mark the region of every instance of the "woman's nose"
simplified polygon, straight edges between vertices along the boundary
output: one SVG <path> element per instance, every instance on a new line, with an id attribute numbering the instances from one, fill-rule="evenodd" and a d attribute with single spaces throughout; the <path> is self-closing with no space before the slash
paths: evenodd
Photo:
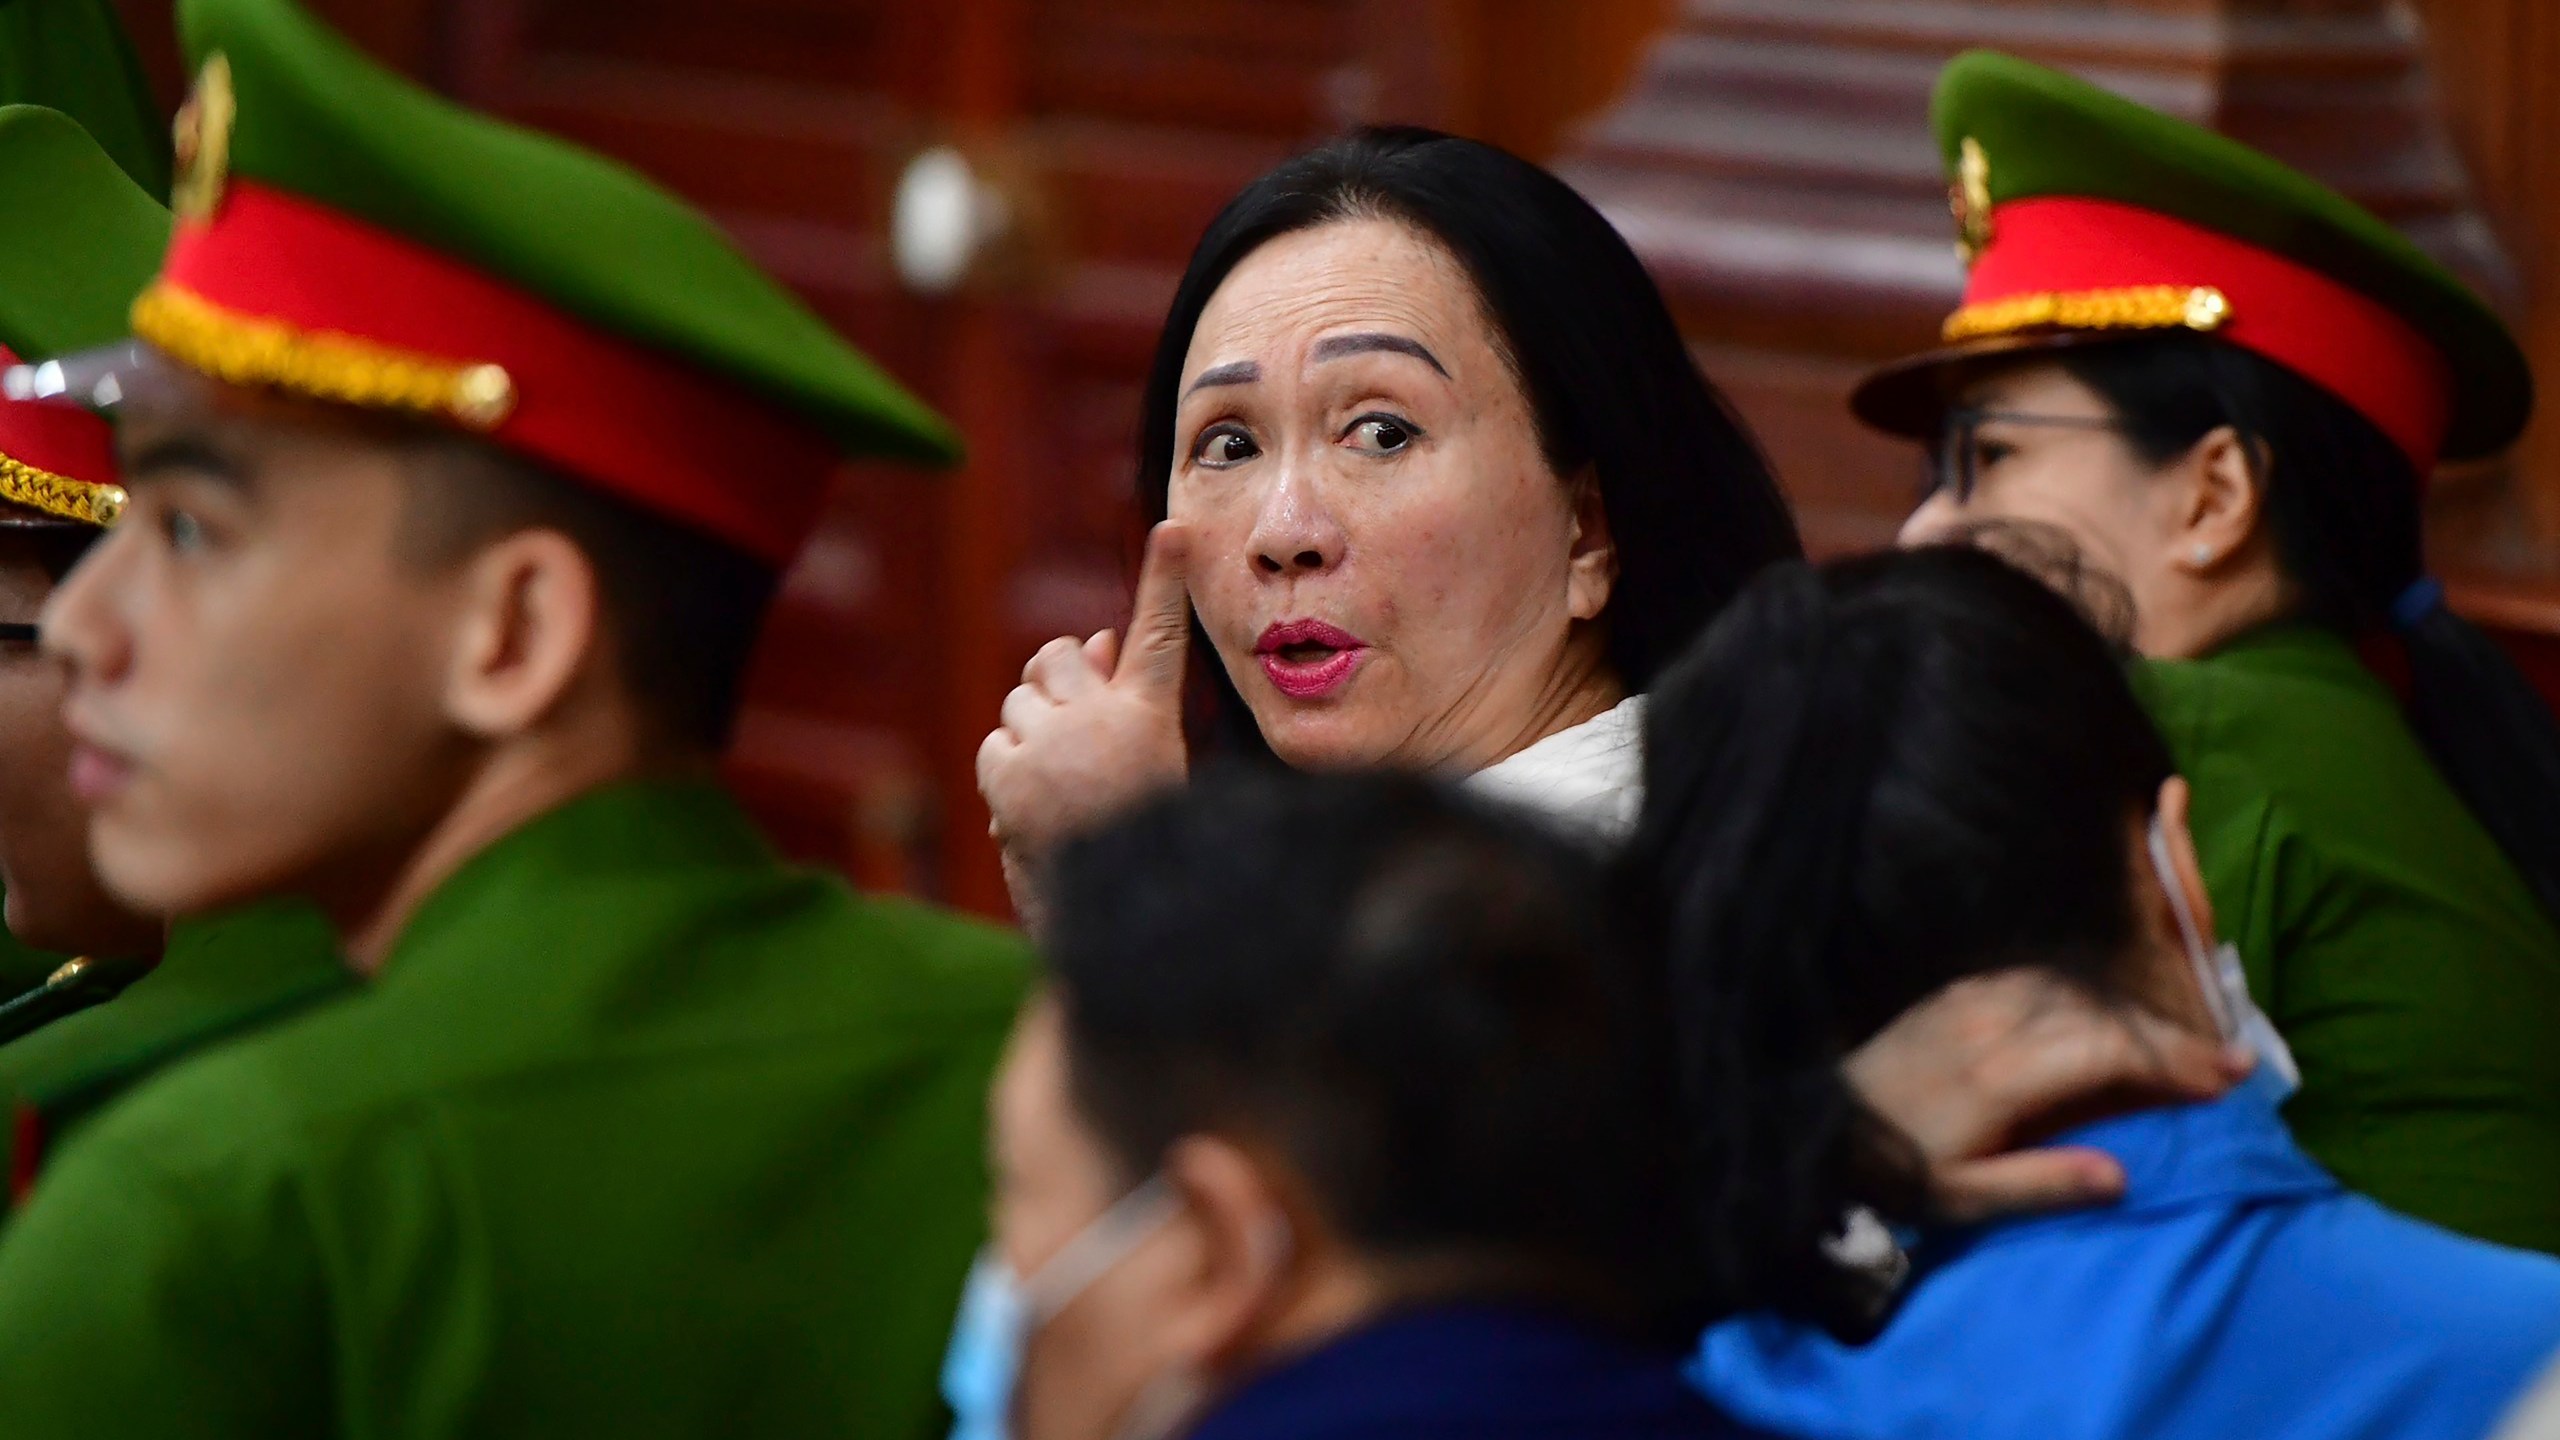
<path id="1" fill-rule="evenodd" d="M 116 578 L 130 544 L 119 544 L 124 534 L 111 529 L 72 569 L 49 596 L 40 616 L 40 644 L 44 652 L 68 663 L 75 684 L 106 684 L 120 680 L 131 664 L 132 650 L 129 634 L 113 601 Z"/>
<path id="2" fill-rule="evenodd" d="M 1275 578 L 1323 571 L 1338 563 L 1344 550 L 1344 532 L 1308 476 L 1294 469 L 1282 475 L 1258 513 L 1249 546 L 1255 568 L 1263 575 Z"/>
<path id="3" fill-rule="evenodd" d="M 1957 507 L 1948 490 L 1941 488 L 1930 495 L 1907 517 L 1897 536 L 1897 546 L 1907 549 L 1927 546 L 1950 538 L 1958 524 Z"/>

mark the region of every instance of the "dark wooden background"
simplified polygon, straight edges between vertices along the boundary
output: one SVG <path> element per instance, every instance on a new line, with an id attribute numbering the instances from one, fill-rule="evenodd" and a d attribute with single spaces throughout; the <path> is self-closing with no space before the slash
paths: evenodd
<path id="1" fill-rule="evenodd" d="M 1931 75 L 1957 49 L 1991 43 L 2071 68 L 2301 163 L 2400 222 L 2509 306 L 2543 374 L 2560 374 L 2560 187 L 2547 153 L 2560 128 L 2560 5 L 2535 0 L 1468 0 L 323 0 L 316 6 L 377 56 L 471 102 L 619 155 L 706 206 L 753 253 L 962 426 L 972 458 L 949 477 L 863 466 L 847 471 L 827 527 L 792 577 L 758 670 L 732 773 L 786 846 L 873 884 L 1004 909 L 969 761 L 1025 656 L 1050 635 L 1118 623 L 1133 555 L 1129 476 L 1137 380 L 1190 241 L 1229 193 L 1290 150 L 1358 120 L 1411 119 L 1482 136 L 1559 167 L 1605 207 L 1656 269 L 1699 355 L 1770 445 L 1820 549 L 1877 544 L 1907 506 L 1917 458 L 1849 423 L 1840 399 L 1862 364 L 1927 342 L 1960 282 L 1924 116 Z M 2438 564 L 2463 607 L 2547 661 L 2560 650 L 2560 416 L 2549 417 L 2505 461 L 2438 478 L 2431 517 Z M 910 294 L 889 261 L 890 198 L 906 162 L 935 144 L 957 145 L 1027 221 L 954 295 Z M 173 107 L 184 82 L 162 0 L 126 4 L 163 98 Z"/>

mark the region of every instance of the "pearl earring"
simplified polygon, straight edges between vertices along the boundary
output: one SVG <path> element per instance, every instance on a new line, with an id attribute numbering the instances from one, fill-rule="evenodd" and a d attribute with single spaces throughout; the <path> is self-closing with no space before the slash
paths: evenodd
<path id="1" fill-rule="evenodd" d="M 2193 564 L 2200 567 L 2210 564 L 2214 557 L 2214 553 L 2210 546 L 2206 544 L 2198 543 L 2191 552 L 2191 559 Z"/>

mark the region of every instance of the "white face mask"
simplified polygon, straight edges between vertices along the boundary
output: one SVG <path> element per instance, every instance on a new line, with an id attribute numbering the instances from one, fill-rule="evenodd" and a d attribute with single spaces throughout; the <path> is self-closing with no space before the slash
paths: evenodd
<path id="1" fill-rule="evenodd" d="M 2157 814 L 2149 822 L 2147 841 L 2152 866 L 2170 904 L 2201 993 L 2224 1041 L 2246 1043 L 2262 1062 L 2282 1078 L 2288 1091 L 2299 1087 L 2299 1070 L 2284 1040 L 2249 993 L 2238 946 L 2227 941 L 2210 948 L 2178 878 L 2168 840 Z"/>

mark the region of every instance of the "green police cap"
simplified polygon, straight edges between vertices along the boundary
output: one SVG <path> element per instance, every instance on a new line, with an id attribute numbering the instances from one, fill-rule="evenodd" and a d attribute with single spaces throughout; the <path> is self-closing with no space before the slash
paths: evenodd
<path id="1" fill-rule="evenodd" d="M 1943 71 L 1932 110 L 1969 271 L 1963 305 L 1944 326 L 1951 347 L 1901 361 L 1872 375 L 1852 400 L 1861 416 L 1885 429 L 1922 434 L 1934 428 L 1954 374 L 2014 350 L 2181 330 L 2206 332 L 2294 369 L 2368 418 L 2426 474 L 2438 459 L 2485 455 L 2513 441 L 2531 413 L 2533 384 L 2525 359 L 2502 321 L 2474 292 L 2389 225 L 2328 187 L 2248 147 L 2047 68 L 1991 51 L 1962 54 Z"/>
<path id="2" fill-rule="evenodd" d="M 133 308 L 133 331 L 177 360 L 229 383 L 272 387 L 331 402 L 399 411 L 466 428 L 603 490 L 778 564 L 788 560 L 815 521 L 835 462 L 849 455 L 948 463 L 958 452 L 951 429 L 746 259 L 700 214 L 617 162 L 449 104 L 373 63 L 287 0 L 181 0 L 181 28 L 199 80 L 178 128 L 177 234 L 160 275 Z"/>

